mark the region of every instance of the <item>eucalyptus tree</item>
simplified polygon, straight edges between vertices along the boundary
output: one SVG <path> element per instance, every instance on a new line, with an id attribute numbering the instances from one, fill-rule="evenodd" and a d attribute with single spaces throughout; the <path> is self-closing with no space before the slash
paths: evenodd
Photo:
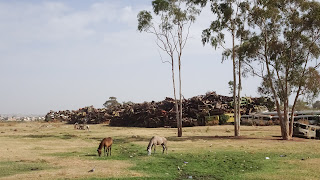
<path id="1" fill-rule="evenodd" d="M 224 49 L 222 56 L 225 61 L 230 55 L 233 63 L 233 81 L 230 82 L 229 85 L 233 85 L 232 89 L 233 93 L 233 99 L 234 117 L 235 121 L 234 126 L 234 130 L 235 136 L 240 136 L 240 107 L 241 77 L 241 62 L 239 58 L 237 58 L 236 50 L 246 37 L 249 31 L 245 30 L 246 24 L 246 20 L 247 14 L 249 7 L 249 2 L 246 0 L 211 0 L 210 3 L 212 13 L 216 15 L 217 19 L 213 20 L 209 28 L 203 30 L 202 36 L 202 40 L 203 44 L 210 43 L 214 48 L 221 47 Z M 231 35 L 232 47 L 227 49 L 225 40 L 226 32 L 227 32 Z M 204 1 L 199 1 L 202 3 Z"/>
<path id="2" fill-rule="evenodd" d="M 178 133 L 178 137 L 182 137 L 182 99 L 181 76 L 181 67 L 182 53 L 188 39 L 190 27 L 195 20 L 196 16 L 200 13 L 200 9 L 196 5 L 185 0 L 152 0 L 153 14 L 149 11 L 144 10 L 139 12 L 138 17 L 138 30 L 153 34 L 156 38 L 156 43 L 158 47 L 170 57 L 170 61 L 163 61 L 171 63 L 172 76 L 173 90 L 175 102 L 175 106 L 177 123 Z M 178 65 L 179 79 L 179 107 L 176 95 L 175 74 L 175 63 L 179 64 Z M 156 19 L 153 17 L 156 16 Z"/>
<path id="3" fill-rule="evenodd" d="M 275 101 L 277 112 L 280 118 L 281 134 L 283 139 L 287 140 L 292 138 L 293 130 L 293 121 L 290 122 L 289 119 L 293 120 L 294 113 L 289 113 L 295 111 L 296 105 L 300 96 L 314 98 L 319 94 L 320 76 L 317 70 L 320 64 L 315 61 L 319 58 L 320 52 L 320 6 L 319 2 L 304 0 L 256 0 L 250 12 L 249 21 L 250 26 L 254 28 L 253 33 L 249 39 L 239 48 L 239 54 L 248 61 L 255 61 L 263 65 L 261 73 L 263 80 L 259 90 L 261 93 L 271 95 Z M 294 98 L 292 107 L 289 106 L 289 98 L 292 94 Z"/>

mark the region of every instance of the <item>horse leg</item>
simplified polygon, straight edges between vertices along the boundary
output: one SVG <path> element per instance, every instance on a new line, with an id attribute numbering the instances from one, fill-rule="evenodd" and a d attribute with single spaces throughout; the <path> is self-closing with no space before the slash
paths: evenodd
<path id="1" fill-rule="evenodd" d="M 104 157 L 106 154 L 106 147 L 104 145 Z"/>
<path id="2" fill-rule="evenodd" d="M 154 154 L 156 151 L 156 145 L 152 145 L 154 146 Z"/>
<path id="3" fill-rule="evenodd" d="M 107 158 L 109 155 L 109 148 L 108 146 L 106 150 L 107 152 Z"/>
<path id="4" fill-rule="evenodd" d="M 163 155 L 164 153 L 164 152 L 166 148 L 167 147 L 163 144 L 162 143 L 163 151 Z"/>
<path id="5" fill-rule="evenodd" d="M 108 147 L 110 148 L 110 157 L 111 155 L 111 147 L 113 146 Z"/>

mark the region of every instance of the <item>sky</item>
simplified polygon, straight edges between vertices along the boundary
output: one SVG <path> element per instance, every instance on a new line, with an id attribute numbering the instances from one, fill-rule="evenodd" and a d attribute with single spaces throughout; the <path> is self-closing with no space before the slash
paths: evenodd
<path id="1" fill-rule="evenodd" d="M 168 97 L 173 97 L 173 93 L 170 64 L 161 62 L 161 57 L 167 61 L 167 56 L 160 51 L 155 42 L 155 38 L 152 34 L 140 33 L 137 29 L 137 13 L 142 10 L 152 10 L 151 0 L 70 0 L 66 1 L 58 0 L 0 0 L 0 110 L 0 114 L 45 114 L 51 110 L 55 111 L 64 110 L 76 110 L 83 107 L 92 105 L 96 108 L 102 108 L 105 101 L 112 96 L 116 97 L 119 102 L 130 101 L 138 103 L 146 101 L 161 101 Z M 182 56 L 182 94 L 186 98 L 204 94 L 209 91 L 214 91 L 222 95 L 230 95 L 228 83 L 232 78 L 232 64 L 230 60 L 221 63 L 221 49 L 214 49 L 208 45 L 204 46 L 201 41 L 202 30 L 208 28 L 213 17 L 209 9 L 205 9 L 190 29 L 190 35 Z M 257 89 L 261 80 L 257 78 L 250 77 L 243 80 L 243 95 L 255 97 L 259 96 Z"/>

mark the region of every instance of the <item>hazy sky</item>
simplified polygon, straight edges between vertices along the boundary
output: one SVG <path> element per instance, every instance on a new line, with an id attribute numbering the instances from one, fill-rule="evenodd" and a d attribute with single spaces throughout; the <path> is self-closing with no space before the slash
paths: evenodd
<path id="1" fill-rule="evenodd" d="M 139 102 L 156 100 L 160 101 L 167 97 L 173 97 L 170 65 L 162 63 L 159 55 L 159 51 L 155 43 L 155 38 L 150 34 L 137 32 L 137 13 L 142 10 L 151 10 L 151 0 L 70 0 L 66 1 L 14 0 L 0 0 L 0 114 L 16 113 L 31 114 L 44 114 L 51 110 L 73 110 L 83 107 L 92 105 L 97 108 L 101 108 L 103 103 L 111 96 L 117 97 L 119 102 L 128 101 Z M 221 64 L 221 51 L 201 44 L 201 31 L 208 27 L 212 18 L 210 11 L 204 10 L 202 14 L 192 26 L 189 40 L 182 57 L 182 92 L 185 98 L 204 94 L 208 91 L 215 91 L 220 94 L 229 96 L 228 81 L 232 80 L 232 64 L 230 60 Z M 257 96 L 257 86 L 261 83 L 259 78 L 248 78 L 244 80 L 243 95 L 252 96 Z M 162 59 L 168 58 L 163 53 Z"/>

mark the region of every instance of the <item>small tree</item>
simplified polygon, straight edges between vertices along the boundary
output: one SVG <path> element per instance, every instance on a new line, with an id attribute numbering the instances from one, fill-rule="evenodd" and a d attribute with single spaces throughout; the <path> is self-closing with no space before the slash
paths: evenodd
<path id="1" fill-rule="evenodd" d="M 119 106 L 117 105 L 121 105 L 117 100 L 117 98 L 115 97 L 109 97 L 109 101 L 108 99 L 103 105 L 104 107 L 108 109 L 114 107 Z"/>
<path id="2" fill-rule="evenodd" d="M 153 0 L 152 4 L 154 15 L 159 18 L 159 22 L 153 19 L 152 13 L 148 11 L 143 11 L 139 12 L 138 17 L 138 29 L 141 33 L 143 31 L 155 35 L 156 39 L 156 43 L 158 47 L 170 57 L 170 61 L 163 61 L 171 64 L 172 75 L 173 91 L 175 102 L 175 106 L 177 123 L 178 133 L 178 137 L 182 137 L 182 104 L 181 71 L 181 67 L 182 53 L 188 39 L 190 26 L 195 20 L 195 16 L 199 14 L 200 10 L 196 8 L 193 3 L 189 3 L 185 0 Z M 176 95 L 175 75 L 175 69 L 174 64 L 178 62 L 179 78 L 179 107 Z"/>
<path id="3" fill-rule="evenodd" d="M 226 124 L 230 117 L 227 115 L 223 114 L 219 116 L 219 124 L 222 125 Z"/>

